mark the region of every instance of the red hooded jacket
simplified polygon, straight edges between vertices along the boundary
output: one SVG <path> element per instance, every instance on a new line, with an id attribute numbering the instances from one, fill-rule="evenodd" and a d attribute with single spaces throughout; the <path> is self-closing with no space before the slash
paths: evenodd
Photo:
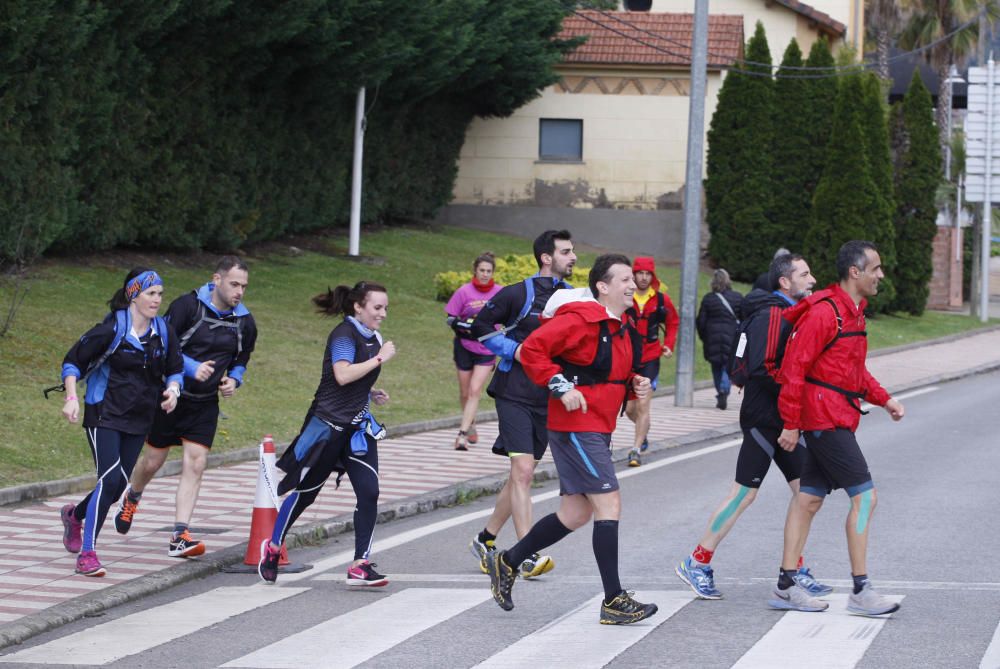
<path id="1" fill-rule="evenodd" d="M 643 349 L 641 362 L 645 363 L 659 358 L 666 348 L 674 350 L 680 321 L 677 310 L 669 296 L 664 292 L 659 291 L 661 284 L 655 273 L 655 263 L 653 258 L 639 256 L 633 260 L 633 272 L 648 271 L 654 275 L 650 286 L 655 293 L 646 302 L 641 310 L 635 300 L 626 313 L 643 340 Z M 657 326 L 664 325 L 663 344 L 659 340 L 659 333 L 654 337 L 648 337 L 651 316 L 657 321 Z M 662 295 L 665 313 L 661 323 L 659 317 L 655 316 L 659 301 L 658 295 Z"/>
<path id="2" fill-rule="evenodd" d="M 836 283 L 815 293 L 782 312 L 783 318 L 793 324 L 795 328 L 788 341 L 778 378 L 781 387 L 778 406 L 785 429 L 814 430 L 828 430 L 836 428 L 857 429 L 861 415 L 842 393 L 805 381 L 809 377 L 851 392 L 864 393 L 865 401 L 882 407 L 891 397 L 866 368 L 867 341 L 865 336 L 840 337 L 829 349 L 823 349 L 839 335 L 834 308 L 824 298 L 833 299 L 842 319 L 841 335 L 865 331 L 864 300 L 856 306 L 850 296 Z"/>
<path id="3" fill-rule="evenodd" d="M 546 386 L 552 377 L 562 372 L 562 367 L 552 359 L 560 357 L 572 364 L 589 365 L 597 353 L 600 323 L 607 320 L 612 342 L 612 365 L 608 380 L 620 382 L 576 386 L 587 402 L 587 412 L 566 410 L 560 399 L 549 396 L 547 426 L 554 431 L 612 433 L 617 423 L 617 419 L 632 378 L 632 347 L 630 337 L 621 334 L 622 322 L 610 315 L 606 308 L 596 301 L 569 302 L 560 307 L 553 318 L 547 320 L 525 340 L 520 349 L 521 363 L 528 377 L 539 386 Z"/>

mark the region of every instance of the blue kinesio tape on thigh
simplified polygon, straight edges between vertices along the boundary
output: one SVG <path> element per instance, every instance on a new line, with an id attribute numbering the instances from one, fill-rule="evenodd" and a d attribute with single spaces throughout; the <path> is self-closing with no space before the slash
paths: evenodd
<path id="1" fill-rule="evenodd" d="M 734 514 L 749 491 L 748 487 L 740 485 L 740 489 L 734 498 L 719 514 L 711 527 L 712 532 L 718 532 L 729 518 Z"/>
<path id="2" fill-rule="evenodd" d="M 873 491 L 869 489 L 860 494 L 860 498 L 858 516 L 856 524 L 856 534 L 863 534 L 867 528 L 870 518 L 872 510 L 872 503 Z"/>

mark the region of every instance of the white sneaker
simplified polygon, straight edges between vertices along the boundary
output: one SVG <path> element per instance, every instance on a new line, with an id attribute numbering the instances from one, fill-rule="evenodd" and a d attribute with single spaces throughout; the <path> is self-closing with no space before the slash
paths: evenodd
<path id="1" fill-rule="evenodd" d="M 773 596 L 768 602 L 769 607 L 780 610 L 793 610 L 805 612 L 821 612 L 826 610 L 830 604 L 813 596 L 800 585 L 796 584 L 785 590 L 774 587 Z"/>
<path id="2" fill-rule="evenodd" d="M 849 597 L 847 607 L 848 612 L 856 615 L 867 616 L 880 616 L 890 614 L 900 609 L 900 604 L 882 595 L 878 594 L 870 582 L 865 582 L 862 591 L 856 594 L 852 593 Z"/>

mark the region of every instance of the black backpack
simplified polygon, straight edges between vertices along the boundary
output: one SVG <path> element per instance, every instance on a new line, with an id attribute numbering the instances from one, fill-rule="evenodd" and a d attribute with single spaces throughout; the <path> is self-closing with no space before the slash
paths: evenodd
<path id="1" fill-rule="evenodd" d="M 731 383 L 740 388 L 744 388 L 748 382 L 750 378 L 764 369 L 764 360 L 766 353 L 766 330 L 763 336 L 751 336 L 751 326 L 760 320 L 762 312 L 765 319 L 769 317 L 770 308 L 757 310 L 751 316 L 740 321 L 735 332 L 728 367 L 728 373 Z"/>

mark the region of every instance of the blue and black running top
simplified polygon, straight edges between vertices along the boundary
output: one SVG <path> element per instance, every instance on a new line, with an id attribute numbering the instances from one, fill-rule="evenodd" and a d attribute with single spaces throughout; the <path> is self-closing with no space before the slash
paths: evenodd
<path id="1" fill-rule="evenodd" d="M 218 401 L 218 388 L 223 375 L 235 379 L 238 385 L 242 385 L 244 374 L 254 349 L 257 336 L 256 324 L 248 309 L 241 303 L 229 311 L 221 312 L 211 303 L 214 284 L 210 282 L 195 292 L 188 293 L 177 298 L 170 304 L 165 318 L 177 333 L 184 362 L 185 384 L 184 397 L 190 400 Z M 215 361 L 215 371 L 210 378 L 203 382 L 197 381 L 194 376 L 200 364 L 210 360 Z"/>
<path id="2" fill-rule="evenodd" d="M 382 339 L 378 332 L 367 328 L 352 317 L 348 317 L 330 332 L 324 354 L 321 380 L 315 394 L 309 413 L 329 423 L 345 426 L 357 421 L 369 409 L 369 394 L 381 371 L 381 366 L 377 366 L 363 377 L 345 385 L 338 384 L 333 371 L 333 363 L 343 360 L 353 364 L 365 362 L 377 356 L 382 346 Z"/>
<path id="3" fill-rule="evenodd" d="M 122 319 L 114 312 L 82 336 L 67 353 L 63 362 L 62 379 L 72 375 L 79 379 L 92 363 L 98 361 L 116 339 L 116 323 L 122 321 L 126 331 L 112 354 L 87 378 L 83 423 L 83 427 L 112 429 L 128 434 L 146 434 L 151 427 L 156 409 L 162 399 L 162 391 L 169 382 L 176 382 L 183 387 L 183 362 L 174 330 L 160 318 L 153 322 L 148 331 L 137 336 L 133 331 L 130 313 L 126 308 Z M 157 327 L 165 327 L 168 332 L 158 332 Z"/>

